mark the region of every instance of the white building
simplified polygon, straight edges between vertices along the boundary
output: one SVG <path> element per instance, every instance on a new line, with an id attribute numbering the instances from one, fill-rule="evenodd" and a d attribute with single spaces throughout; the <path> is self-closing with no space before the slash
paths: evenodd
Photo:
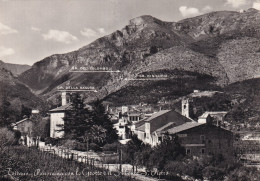
<path id="1" fill-rule="evenodd" d="M 64 131 L 58 131 L 62 128 L 57 125 L 64 125 L 64 121 L 63 118 L 65 117 L 66 111 L 68 111 L 70 108 L 70 104 L 67 104 L 66 93 L 67 92 L 62 92 L 62 106 L 56 108 L 49 111 L 50 113 L 50 137 L 55 138 L 60 138 L 64 136 Z"/>

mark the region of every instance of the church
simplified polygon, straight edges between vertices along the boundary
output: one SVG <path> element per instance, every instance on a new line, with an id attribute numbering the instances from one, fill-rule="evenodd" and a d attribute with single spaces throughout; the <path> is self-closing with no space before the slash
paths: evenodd
<path id="1" fill-rule="evenodd" d="M 213 124 L 212 118 L 209 113 L 206 119 L 198 119 L 198 121 L 195 121 L 189 117 L 191 111 L 189 106 L 190 102 L 187 98 L 182 101 L 182 110 L 180 114 L 174 110 L 163 110 L 158 112 L 154 114 L 150 117 L 142 120 L 137 124 L 134 132 L 138 137 L 141 140 L 145 143 L 155 146 L 161 143 L 166 136 L 170 136 L 170 138 L 177 136 L 181 144 L 185 149 L 187 155 L 199 156 L 204 154 L 219 153 L 228 154 L 232 154 L 233 148 L 233 133 L 223 128 L 218 125 Z"/>

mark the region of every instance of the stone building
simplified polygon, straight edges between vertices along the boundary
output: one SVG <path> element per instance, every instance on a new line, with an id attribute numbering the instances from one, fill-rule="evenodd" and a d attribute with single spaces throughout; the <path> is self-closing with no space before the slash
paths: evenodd
<path id="1" fill-rule="evenodd" d="M 168 129 L 162 130 L 159 134 L 163 136 L 164 135 L 178 136 L 179 140 L 181 144 L 185 149 L 187 155 L 198 156 L 204 155 L 207 154 L 213 154 L 220 153 L 226 155 L 226 154 L 230 155 L 233 154 L 233 136 L 232 132 L 229 131 L 218 126 L 214 125 L 209 122 L 203 123 L 189 122 L 182 125 Z"/>

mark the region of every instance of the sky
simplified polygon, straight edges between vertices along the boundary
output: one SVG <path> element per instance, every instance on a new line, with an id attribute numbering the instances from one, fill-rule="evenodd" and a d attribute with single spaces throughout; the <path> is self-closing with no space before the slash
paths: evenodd
<path id="1" fill-rule="evenodd" d="M 185 18 L 191 17 L 213 11 L 227 10 L 236 11 L 253 7 L 260 10 L 260 0 L 0 0 L 0 60 L 7 63 L 26 64 L 30 65 L 47 57 L 53 54 L 58 54 L 65 53 L 76 50 L 90 43 L 100 37 L 110 34 L 116 30 L 120 30 L 127 25 L 130 19 L 143 15 L 150 15 L 165 21 L 175 22 Z"/>

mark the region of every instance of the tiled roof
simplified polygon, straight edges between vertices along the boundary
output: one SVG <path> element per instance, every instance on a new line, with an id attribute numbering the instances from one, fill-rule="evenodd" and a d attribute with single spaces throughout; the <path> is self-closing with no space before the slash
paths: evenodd
<path id="1" fill-rule="evenodd" d="M 72 107 L 70 102 L 69 104 L 67 104 L 63 106 L 58 107 L 51 110 L 48 111 L 50 112 L 63 112 L 67 110 L 71 110 Z M 85 105 L 85 109 L 86 108 L 90 110 L 92 109 L 92 106 L 88 105 Z"/>
<path id="2" fill-rule="evenodd" d="M 24 119 L 23 119 L 17 122 L 13 123 L 12 122 L 12 126 L 14 126 L 28 120 L 29 122 L 29 120 L 30 119 L 26 118 Z"/>
<path id="3" fill-rule="evenodd" d="M 170 129 L 167 129 L 167 128 L 160 131 L 162 133 L 168 132 L 169 134 L 173 134 L 189 129 L 202 125 L 206 124 L 204 123 L 190 122 L 186 122 L 188 123 L 185 123 L 181 125 L 174 127 Z"/>
<path id="4" fill-rule="evenodd" d="M 206 118 L 210 115 L 223 115 L 224 116 L 228 113 L 225 111 L 219 111 L 217 112 L 205 112 L 198 118 Z"/>
<path id="5" fill-rule="evenodd" d="M 71 108 L 71 104 L 66 104 L 66 105 L 55 108 L 51 110 L 48 111 L 50 112 L 61 112 L 66 110 L 70 110 Z"/>
<path id="6" fill-rule="evenodd" d="M 148 122 L 166 113 L 172 111 L 170 110 L 164 110 L 160 111 L 151 115 L 151 117 L 149 117 L 146 121 Z"/>
<path id="7" fill-rule="evenodd" d="M 191 122 L 193 121 L 189 119 L 177 112 L 173 110 L 163 110 L 159 112 L 154 114 L 150 117 L 142 120 L 136 123 L 136 130 L 145 131 L 145 122 L 150 122 L 150 133 L 155 132 L 160 132 L 163 130 L 173 128 L 174 126 L 176 127 L 183 124 L 187 122 Z"/>
<path id="8" fill-rule="evenodd" d="M 157 131 L 157 130 L 166 125 L 169 123 L 174 122 L 176 127 L 187 122 L 191 122 L 192 120 L 188 118 L 173 110 L 164 110 L 157 113 L 146 120 L 150 122 L 150 133 Z"/>
<path id="9" fill-rule="evenodd" d="M 173 128 L 172 127 L 176 124 L 173 122 L 171 122 L 167 124 L 160 128 L 155 131 L 158 132 L 159 132 L 165 129 Z"/>

